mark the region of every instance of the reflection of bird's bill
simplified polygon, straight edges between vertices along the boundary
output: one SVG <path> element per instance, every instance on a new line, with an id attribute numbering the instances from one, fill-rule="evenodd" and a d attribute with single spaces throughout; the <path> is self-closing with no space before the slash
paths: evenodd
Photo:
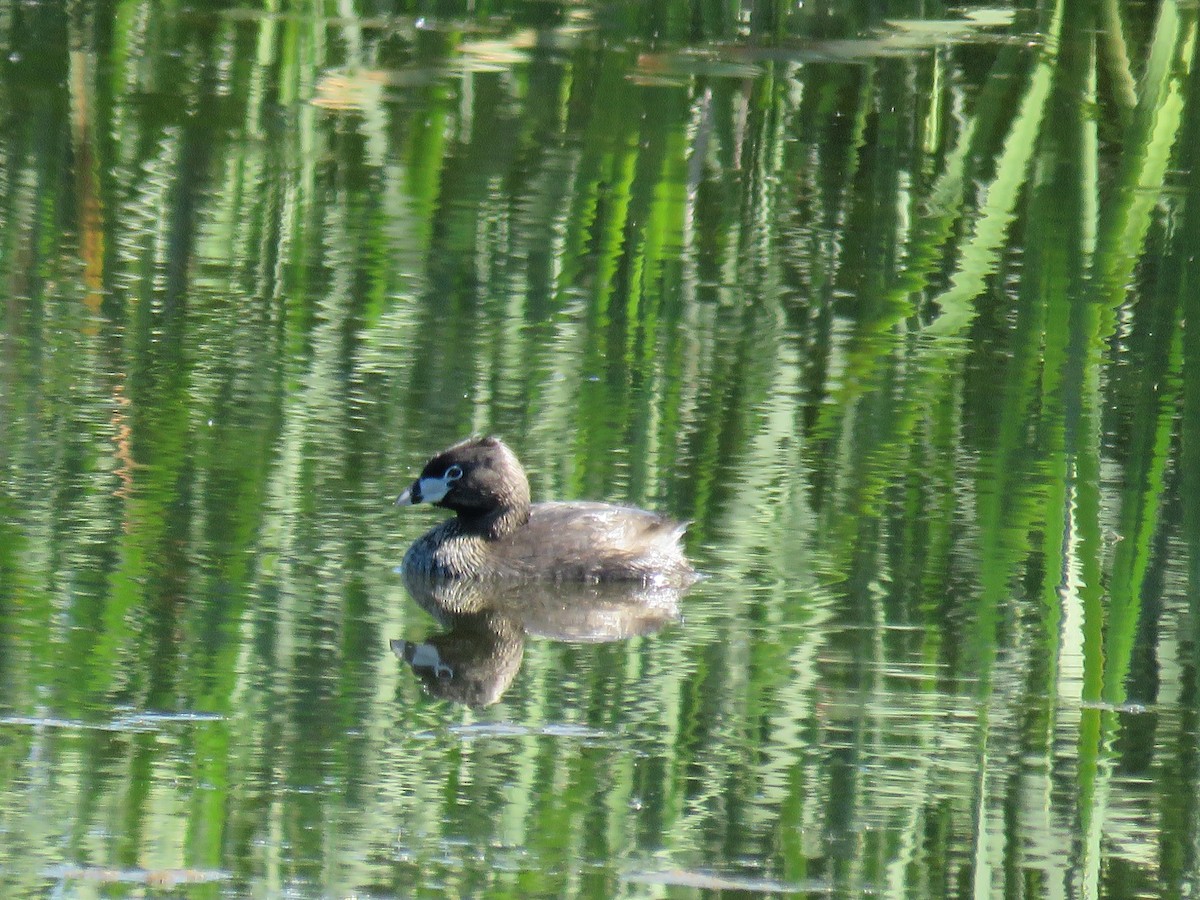
<path id="1" fill-rule="evenodd" d="M 391 641 L 391 646 L 395 654 L 410 664 L 413 668 L 428 669 L 439 679 L 453 677 L 453 671 L 451 666 L 442 661 L 441 655 L 436 647 L 429 643 L 415 643 L 401 639 Z"/>

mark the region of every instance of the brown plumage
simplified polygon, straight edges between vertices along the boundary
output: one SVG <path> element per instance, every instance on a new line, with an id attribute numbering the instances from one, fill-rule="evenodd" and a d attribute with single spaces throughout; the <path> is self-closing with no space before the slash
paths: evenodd
<path id="1" fill-rule="evenodd" d="M 430 502 L 456 512 L 456 517 L 433 528 L 410 547 L 403 560 L 406 573 L 454 578 L 507 579 L 548 579 L 568 581 L 634 580 L 649 583 L 690 583 L 697 578 L 679 543 L 687 524 L 636 508 L 596 502 L 554 502 L 531 504 L 527 477 L 514 452 L 496 437 L 467 439 L 439 453 L 427 463 L 420 477 L 396 501 L 401 505 Z"/>

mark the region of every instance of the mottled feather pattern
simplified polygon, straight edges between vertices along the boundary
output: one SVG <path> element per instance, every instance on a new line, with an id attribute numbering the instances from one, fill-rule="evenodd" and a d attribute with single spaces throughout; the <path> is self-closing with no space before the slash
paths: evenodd
<path id="1" fill-rule="evenodd" d="M 694 581 L 695 573 L 679 543 L 688 524 L 637 508 L 597 502 L 547 502 L 529 505 L 527 479 L 514 453 L 495 437 L 461 442 L 430 459 L 421 476 L 432 480 L 461 472 L 439 504 L 458 513 L 456 517 L 432 529 L 410 547 L 404 558 L 405 572 L 451 578 L 516 579 L 536 578 L 569 581 L 633 580 L 676 583 Z"/>

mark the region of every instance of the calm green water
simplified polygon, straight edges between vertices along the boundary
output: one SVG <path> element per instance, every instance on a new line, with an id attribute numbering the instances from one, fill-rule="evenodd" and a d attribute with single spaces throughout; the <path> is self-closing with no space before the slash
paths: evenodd
<path id="1" fill-rule="evenodd" d="M 0 887 L 4 897 L 630 897 L 783 894 L 848 897 L 1186 897 L 1200 892 L 1200 74 L 1196 4 L 1059 1 L 967 10 L 908 2 L 558 4 L 277 0 L 227 9 L 148 2 L 0 3 Z M 396 572 L 405 547 L 443 514 L 390 503 L 435 449 L 482 430 L 503 434 L 527 463 L 536 497 L 627 501 L 693 520 L 687 548 L 709 577 L 683 597 L 567 592 L 501 598 L 508 612 L 451 617 Z M 391 641 L 453 647 L 478 678 L 458 696 L 398 658 Z"/>

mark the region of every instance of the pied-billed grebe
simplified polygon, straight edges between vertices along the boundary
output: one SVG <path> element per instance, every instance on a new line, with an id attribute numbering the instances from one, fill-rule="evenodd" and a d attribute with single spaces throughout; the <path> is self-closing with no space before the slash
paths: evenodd
<path id="1" fill-rule="evenodd" d="M 426 502 L 455 511 L 456 516 L 429 531 L 409 548 L 402 563 L 406 573 L 453 578 L 516 579 L 552 579 L 566 581 L 635 580 L 650 583 L 689 583 L 697 578 L 678 541 L 688 525 L 645 510 L 596 502 L 545 502 L 531 505 L 527 477 L 514 452 L 496 437 L 467 438 L 432 457 L 416 481 L 395 501 L 399 506 Z"/>

